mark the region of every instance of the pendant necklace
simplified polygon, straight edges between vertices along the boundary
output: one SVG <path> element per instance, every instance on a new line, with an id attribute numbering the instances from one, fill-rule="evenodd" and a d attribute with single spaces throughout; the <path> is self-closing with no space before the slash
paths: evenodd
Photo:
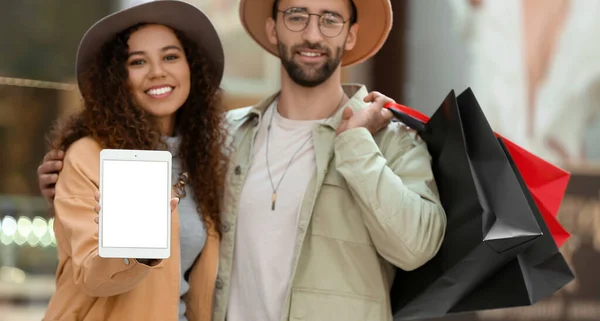
<path id="1" fill-rule="evenodd" d="M 266 160 L 267 168 L 273 192 L 271 200 L 272 202 L 271 210 L 274 211 L 275 209 L 277 197 L 277 191 L 280 185 L 292 162 L 297 154 L 312 137 L 312 134 L 305 140 L 292 156 L 286 167 L 282 176 L 276 186 L 274 185 L 270 169 L 269 162 L 269 145 L 271 129 L 274 114 L 278 106 L 273 106 L 273 108 L 270 119 L 267 129 L 266 156 Z M 342 96 L 338 105 L 329 116 L 321 125 L 325 124 L 334 114 L 340 107 L 343 103 L 346 96 L 343 92 Z"/>

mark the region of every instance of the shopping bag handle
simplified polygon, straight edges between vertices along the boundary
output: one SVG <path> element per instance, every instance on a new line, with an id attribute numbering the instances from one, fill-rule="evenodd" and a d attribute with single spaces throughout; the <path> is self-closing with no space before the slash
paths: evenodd
<path id="1" fill-rule="evenodd" d="M 496 137 L 502 140 L 523 178 L 527 187 L 534 195 L 534 199 L 553 238 L 559 249 L 571 236 L 569 232 L 565 230 L 556 218 L 557 212 L 564 195 L 571 174 L 538 157 L 525 149 L 495 132 Z M 416 130 L 421 135 L 425 134 L 425 127 L 430 118 L 425 115 L 415 110 L 403 105 L 395 103 L 387 103 L 383 106 L 392 112 L 393 116 L 408 126 Z M 533 172 L 531 168 L 537 169 Z"/>
<path id="2" fill-rule="evenodd" d="M 425 132 L 425 125 L 428 121 L 429 117 L 415 110 L 400 104 L 394 103 L 386 103 L 383 107 L 391 111 L 394 117 L 409 127 L 415 130 L 420 133 Z"/>

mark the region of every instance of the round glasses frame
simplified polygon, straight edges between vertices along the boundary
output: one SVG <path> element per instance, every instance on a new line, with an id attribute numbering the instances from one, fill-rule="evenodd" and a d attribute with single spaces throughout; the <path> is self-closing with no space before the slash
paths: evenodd
<path id="1" fill-rule="evenodd" d="M 326 27 L 325 31 L 323 30 L 326 19 L 330 18 L 332 14 L 328 13 L 322 14 L 310 13 L 306 11 L 297 11 L 297 8 L 290 8 L 286 10 L 277 10 L 278 12 L 283 13 L 283 18 L 284 24 L 288 30 L 294 32 L 298 32 L 303 31 L 307 27 L 310 22 L 310 17 L 314 16 L 318 17 L 318 24 L 319 30 L 323 36 L 329 38 L 333 38 L 339 36 L 342 32 L 346 23 L 352 19 L 343 20 L 343 18 L 337 15 L 332 15 L 339 17 L 343 21 L 334 27 L 339 28 L 339 30 Z M 289 20 L 290 16 L 296 14 L 305 16 L 306 20 L 305 20 L 304 24 L 291 24 Z"/>

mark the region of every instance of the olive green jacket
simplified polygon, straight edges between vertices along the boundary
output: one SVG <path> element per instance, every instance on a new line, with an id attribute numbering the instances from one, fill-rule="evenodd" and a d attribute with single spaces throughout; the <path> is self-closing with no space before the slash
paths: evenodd
<path id="1" fill-rule="evenodd" d="M 395 267 L 405 270 L 416 269 L 432 258 L 440 248 L 446 227 L 446 217 L 440 202 L 431 167 L 431 157 L 424 142 L 411 130 L 399 122 L 393 122 L 374 136 L 364 128 L 350 129 L 336 137 L 336 129 L 341 121 L 342 108 L 327 125 L 314 125 L 314 146 L 316 157 L 316 171 L 312 176 L 301 208 L 296 245 L 292 280 L 281 320 L 334 321 L 391 321 L 389 292 L 394 276 Z M 236 223 L 240 194 L 252 157 L 253 142 L 264 112 L 277 96 L 276 93 L 255 106 L 229 111 L 227 117 L 232 133 L 233 153 L 226 183 L 218 276 L 216 283 L 213 321 L 225 321 L 235 240 Z M 348 105 L 356 111 L 368 105 L 362 101 L 368 92 L 363 85 L 345 85 L 344 89 L 350 98 Z"/>

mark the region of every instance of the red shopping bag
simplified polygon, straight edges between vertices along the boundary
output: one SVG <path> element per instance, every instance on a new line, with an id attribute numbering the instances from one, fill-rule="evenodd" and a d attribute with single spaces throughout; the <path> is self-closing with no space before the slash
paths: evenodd
<path id="1" fill-rule="evenodd" d="M 558 221 L 556 217 L 561 203 L 564 197 L 570 176 L 569 173 L 547 162 L 500 135 L 495 133 L 497 137 L 501 138 L 507 148 L 527 186 L 558 248 L 560 248 L 571 236 Z M 429 122 L 429 117 L 411 108 L 395 103 L 388 103 L 384 107 L 398 111 L 414 118 L 424 123 Z M 410 127 L 415 126 L 419 126 L 421 124 L 405 124 Z"/>

